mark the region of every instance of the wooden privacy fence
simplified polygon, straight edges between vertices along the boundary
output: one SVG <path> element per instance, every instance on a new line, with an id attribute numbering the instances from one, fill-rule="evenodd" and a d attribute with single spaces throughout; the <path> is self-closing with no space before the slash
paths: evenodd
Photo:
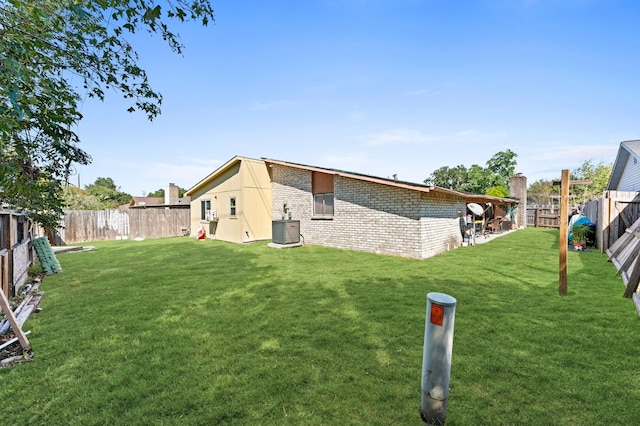
<path id="1" fill-rule="evenodd" d="M 542 227 L 559 228 L 559 207 L 555 206 L 527 206 L 527 226 L 534 227 Z"/>
<path id="2" fill-rule="evenodd" d="M 28 275 L 28 268 L 34 263 L 34 257 L 31 245 L 31 241 L 37 230 L 30 218 L 25 213 L 21 212 L 0 209 L 0 289 L 7 298 L 12 297 L 17 294 L 21 287 L 26 283 Z"/>
<path id="3" fill-rule="evenodd" d="M 602 228 L 602 250 L 604 251 L 610 247 L 624 234 L 626 229 L 631 227 L 640 217 L 640 193 L 636 192 L 618 191 L 605 191 L 602 198 L 599 201 L 599 210 L 601 218 Z"/>
<path id="4" fill-rule="evenodd" d="M 171 237 L 184 235 L 190 224 L 190 209 L 171 209 L 155 208 L 151 209 L 102 210 L 94 211 L 70 210 L 64 212 L 64 228 L 57 230 L 57 235 L 53 237 L 55 245 L 68 244 L 74 244 L 91 241 L 104 240 Z"/>

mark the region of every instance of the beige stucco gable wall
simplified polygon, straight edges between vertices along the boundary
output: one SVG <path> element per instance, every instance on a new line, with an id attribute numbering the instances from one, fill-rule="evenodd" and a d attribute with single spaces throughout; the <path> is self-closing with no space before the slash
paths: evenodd
<path id="1" fill-rule="evenodd" d="M 202 225 L 205 230 L 208 238 L 213 238 L 225 241 L 238 243 L 269 239 L 271 238 L 271 187 L 269 175 L 264 161 L 241 157 L 236 157 L 213 173 L 195 190 L 190 190 L 191 200 L 191 234 L 195 236 Z M 201 221 L 201 204 L 203 200 L 211 200 L 211 209 L 217 217 L 217 222 Z M 235 199 L 235 216 L 231 215 L 231 199 Z"/>

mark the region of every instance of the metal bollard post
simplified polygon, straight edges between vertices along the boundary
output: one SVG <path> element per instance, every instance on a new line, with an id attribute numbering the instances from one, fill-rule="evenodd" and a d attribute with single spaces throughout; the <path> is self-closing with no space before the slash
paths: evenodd
<path id="1" fill-rule="evenodd" d="M 440 293 L 427 293 L 427 299 L 426 320 L 425 329 L 421 387 L 422 393 L 420 411 L 421 417 L 425 424 L 434 425 L 444 425 L 446 416 L 450 377 L 454 326 L 456 299 L 446 294 Z"/>

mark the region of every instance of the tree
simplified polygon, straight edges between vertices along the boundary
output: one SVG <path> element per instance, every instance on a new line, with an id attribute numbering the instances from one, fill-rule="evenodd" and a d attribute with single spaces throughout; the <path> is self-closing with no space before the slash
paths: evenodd
<path id="1" fill-rule="evenodd" d="M 488 189 L 492 186 L 495 180 L 495 177 L 491 171 L 476 164 L 473 164 L 468 171 L 468 180 L 464 188 L 466 192 L 477 194 L 485 194 Z"/>
<path id="2" fill-rule="evenodd" d="M 570 192 L 571 201 L 575 203 L 581 203 L 601 197 L 607 186 L 612 172 L 612 164 L 606 164 L 602 161 L 596 164 L 591 160 L 584 160 L 577 169 L 571 170 L 570 174 L 571 180 L 591 180 L 592 184 L 582 185 L 571 185 Z M 529 185 L 528 190 L 528 199 L 532 204 L 549 205 L 553 204 L 553 198 L 559 197 L 560 191 L 560 185 L 553 185 L 553 181 L 541 179 Z M 559 176 L 556 181 L 560 180 Z"/>
<path id="3" fill-rule="evenodd" d="M 63 191 L 64 197 L 64 205 L 67 209 L 74 210 L 97 210 L 105 208 L 101 202 L 95 196 L 91 194 L 85 189 L 80 188 L 70 185 L 65 186 Z"/>
<path id="4" fill-rule="evenodd" d="M 119 187 L 116 186 L 112 178 L 106 178 L 98 177 L 94 183 L 86 186 L 87 192 L 92 195 L 101 203 L 103 208 L 114 208 L 120 205 L 129 203 L 131 199 L 131 195 L 121 191 Z"/>
<path id="5" fill-rule="evenodd" d="M 553 185 L 553 181 L 549 180 L 541 179 L 530 184 L 527 191 L 527 198 L 529 203 L 539 205 L 553 205 L 553 196 L 559 196 L 561 187 Z"/>
<path id="6" fill-rule="evenodd" d="M 438 186 L 463 192 L 468 192 L 478 194 L 485 194 L 490 195 L 489 190 L 493 194 L 504 194 L 503 197 L 509 196 L 508 185 L 510 177 L 514 175 L 517 154 L 508 149 L 505 151 L 501 151 L 493 155 L 487 162 L 485 168 L 474 163 L 468 170 L 463 164 L 453 168 L 446 166 L 441 167 L 433 172 L 430 177 L 424 180 L 424 184 Z"/>
<path id="7" fill-rule="evenodd" d="M 146 195 L 149 197 L 157 197 L 164 198 L 165 194 L 165 188 L 161 188 L 155 191 L 151 192 L 150 192 Z M 188 191 L 182 187 L 178 187 L 178 197 L 183 197 L 185 192 Z"/>
<path id="8" fill-rule="evenodd" d="M 602 161 L 595 165 L 593 160 L 585 160 L 579 167 L 571 172 L 571 178 L 581 180 L 591 180 L 593 183 L 586 185 L 578 185 L 572 186 L 571 191 L 577 202 L 584 202 L 595 199 L 600 198 L 608 185 L 612 170 L 612 164 L 606 164 Z"/>
<path id="9" fill-rule="evenodd" d="M 456 167 L 451 168 L 447 166 L 444 166 L 434 171 L 429 178 L 424 180 L 424 183 L 428 185 L 432 185 L 454 190 L 461 190 L 467 182 L 468 177 L 468 173 L 466 169 L 463 165 L 459 165 Z"/>
<path id="10" fill-rule="evenodd" d="M 84 94 L 104 101 L 106 90 L 113 89 L 132 101 L 128 111 L 140 110 L 151 120 L 160 113 L 162 95 L 151 88 L 144 70 L 137 65 L 138 55 L 125 37 L 141 30 L 161 36 L 175 53 L 181 53 L 183 48 L 178 35 L 171 30 L 170 23 L 196 21 L 206 26 L 214 17 L 209 0 L 77 0 L 60 2 L 56 0 L 7 0 L 0 4 L 0 202 L 26 209 L 36 221 L 45 226 L 55 226 L 61 214 L 64 201 L 62 187 L 74 164 L 89 164 L 92 158 L 78 147 L 80 140 L 74 129 L 82 118 L 78 105 Z"/>
<path id="11" fill-rule="evenodd" d="M 514 174 L 517 163 L 516 159 L 517 154 L 509 149 L 505 151 L 501 151 L 493 155 L 486 163 L 487 169 L 491 171 L 494 174 L 495 178 L 493 185 L 508 188 L 510 179 Z"/>

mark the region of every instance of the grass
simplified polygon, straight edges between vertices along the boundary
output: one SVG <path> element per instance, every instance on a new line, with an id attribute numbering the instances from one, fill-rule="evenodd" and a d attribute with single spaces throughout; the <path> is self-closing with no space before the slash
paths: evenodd
<path id="1" fill-rule="evenodd" d="M 6 424 L 210 425 L 215 424 L 341 424 L 394 425 L 422 424 L 418 413 L 426 299 L 428 292 L 444 292 L 457 298 L 451 381 L 447 425 L 510 424 L 598 425 L 635 424 L 640 417 L 635 403 L 640 399 L 640 371 L 637 367 L 638 317 L 632 302 L 621 297 L 624 288 L 614 268 L 600 252 L 569 252 L 568 296 L 558 297 L 558 231 L 529 228 L 472 248 L 463 248 L 422 261 L 309 246 L 286 250 L 268 249 L 265 243 L 239 245 L 183 238 L 95 243 L 98 251 L 58 255 L 64 272 L 44 279 L 43 311 L 26 322 L 36 359 L 31 363 L 0 370 L 2 421 Z"/>

